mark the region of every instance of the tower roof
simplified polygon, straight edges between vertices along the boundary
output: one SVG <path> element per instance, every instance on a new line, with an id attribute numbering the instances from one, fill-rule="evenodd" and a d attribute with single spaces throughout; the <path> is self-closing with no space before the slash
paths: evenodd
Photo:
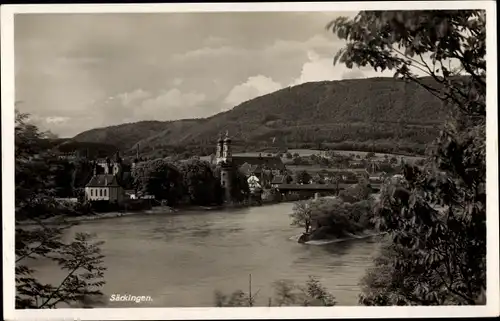
<path id="1" fill-rule="evenodd" d="M 224 142 L 230 142 L 231 140 L 229 136 L 228 130 L 227 132 L 226 130 L 225 139 L 224 137 Z"/>
<path id="2" fill-rule="evenodd" d="M 94 175 L 91 180 L 87 183 L 86 187 L 117 187 L 121 186 L 118 183 L 115 175 L 105 174 L 102 174 L 98 175 Z"/>

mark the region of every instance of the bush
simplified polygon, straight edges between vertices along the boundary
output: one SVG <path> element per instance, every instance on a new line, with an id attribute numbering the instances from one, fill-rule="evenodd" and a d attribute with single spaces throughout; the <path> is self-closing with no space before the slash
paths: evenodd
<path id="1" fill-rule="evenodd" d="M 309 276 L 308 280 L 304 286 L 300 286 L 289 280 L 279 280 L 273 283 L 274 293 L 274 297 L 268 301 L 268 306 L 335 306 L 337 303 L 334 296 L 328 292 L 326 288 L 313 276 Z M 237 290 L 232 293 L 227 295 L 219 291 L 215 291 L 215 307 L 252 307 L 255 303 L 255 297 L 258 292 L 258 290 L 254 296 L 241 290 Z"/>
<path id="2" fill-rule="evenodd" d="M 344 202 L 353 203 L 359 202 L 361 201 L 368 200 L 372 191 L 368 184 L 359 183 L 355 185 L 339 192 L 339 196 Z"/>
<path id="3" fill-rule="evenodd" d="M 373 215 L 372 212 L 372 202 L 367 200 L 351 204 L 338 199 L 331 199 L 322 198 L 315 200 L 310 200 L 297 202 L 294 206 L 292 215 L 291 213 L 292 225 L 303 227 L 308 223 L 313 225 L 316 229 L 311 235 L 311 239 L 321 239 L 331 237 L 342 237 L 369 229 L 375 228 L 372 222 Z"/>

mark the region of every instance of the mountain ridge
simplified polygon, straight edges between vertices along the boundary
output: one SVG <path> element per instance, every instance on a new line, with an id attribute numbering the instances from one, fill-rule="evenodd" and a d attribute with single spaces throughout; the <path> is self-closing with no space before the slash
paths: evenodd
<path id="1" fill-rule="evenodd" d="M 212 146 L 220 132 L 229 131 L 236 145 L 269 145 L 270 139 L 275 143 L 278 136 L 280 145 L 329 142 L 338 143 L 348 141 L 362 143 L 381 143 L 426 145 L 435 137 L 446 116 L 446 112 L 440 100 L 416 84 L 397 79 L 380 77 L 374 78 L 333 81 L 310 82 L 282 89 L 244 102 L 229 110 L 204 118 L 167 121 L 142 121 L 92 129 L 81 133 L 72 138 L 73 141 L 106 143 L 115 145 L 119 150 L 130 151 L 135 150 L 137 143 L 143 151 L 164 149 L 174 146 Z M 426 82 L 431 82 L 431 78 L 422 78 Z"/>

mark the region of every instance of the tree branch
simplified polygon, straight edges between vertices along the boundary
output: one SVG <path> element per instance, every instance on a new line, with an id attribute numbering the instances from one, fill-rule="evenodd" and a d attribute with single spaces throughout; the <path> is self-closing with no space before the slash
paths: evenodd
<path id="1" fill-rule="evenodd" d="M 59 290 L 60 290 L 64 283 L 68 280 L 70 276 L 72 276 L 77 269 L 80 268 L 83 261 L 80 261 L 76 266 L 76 267 L 71 270 L 71 271 L 60 284 L 56 289 L 49 297 L 39 308 L 43 308 L 44 306 L 48 304 L 48 303 L 56 294 L 58 295 Z"/>

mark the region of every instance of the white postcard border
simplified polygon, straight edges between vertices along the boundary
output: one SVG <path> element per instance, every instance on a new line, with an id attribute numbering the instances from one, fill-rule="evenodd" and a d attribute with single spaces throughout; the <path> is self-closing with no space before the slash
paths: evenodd
<path id="1" fill-rule="evenodd" d="M 497 89 L 496 16 L 496 3 L 492 1 L 410 1 L 390 2 L 375 1 L 371 2 L 289 3 L 210 3 L 130 4 L 61 4 L 39 5 L 2 5 L 1 10 L 1 38 L 2 142 L 2 157 L 3 269 L 4 286 L 3 291 L 4 319 L 9 320 L 69 319 L 74 320 L 116 320 L 139 319 L 145 320 L 168 319 L 300 319 L 332 318 L 429 317 L 466 317 L 497 316 L 499 312 L 499 247 L 498 166 Z M 395 10 L 444 9 L 487 9 L 487 46 L 488 50 L 487 67 L 487 137 L 486 141 L 487 157 L 487 190 L 489 196 L 487 200 L 487 306 L 431 307 L 324 307 L 208 308 L 117 308 L 32 310 L 14 310 L 15 289 L 14 278 L 14 190 L 14 103 L 14 14 L 42 13 L 66 13 L 183 12 L 280 11 L 337 11 L 381 10 L 380 8 Z"/>

